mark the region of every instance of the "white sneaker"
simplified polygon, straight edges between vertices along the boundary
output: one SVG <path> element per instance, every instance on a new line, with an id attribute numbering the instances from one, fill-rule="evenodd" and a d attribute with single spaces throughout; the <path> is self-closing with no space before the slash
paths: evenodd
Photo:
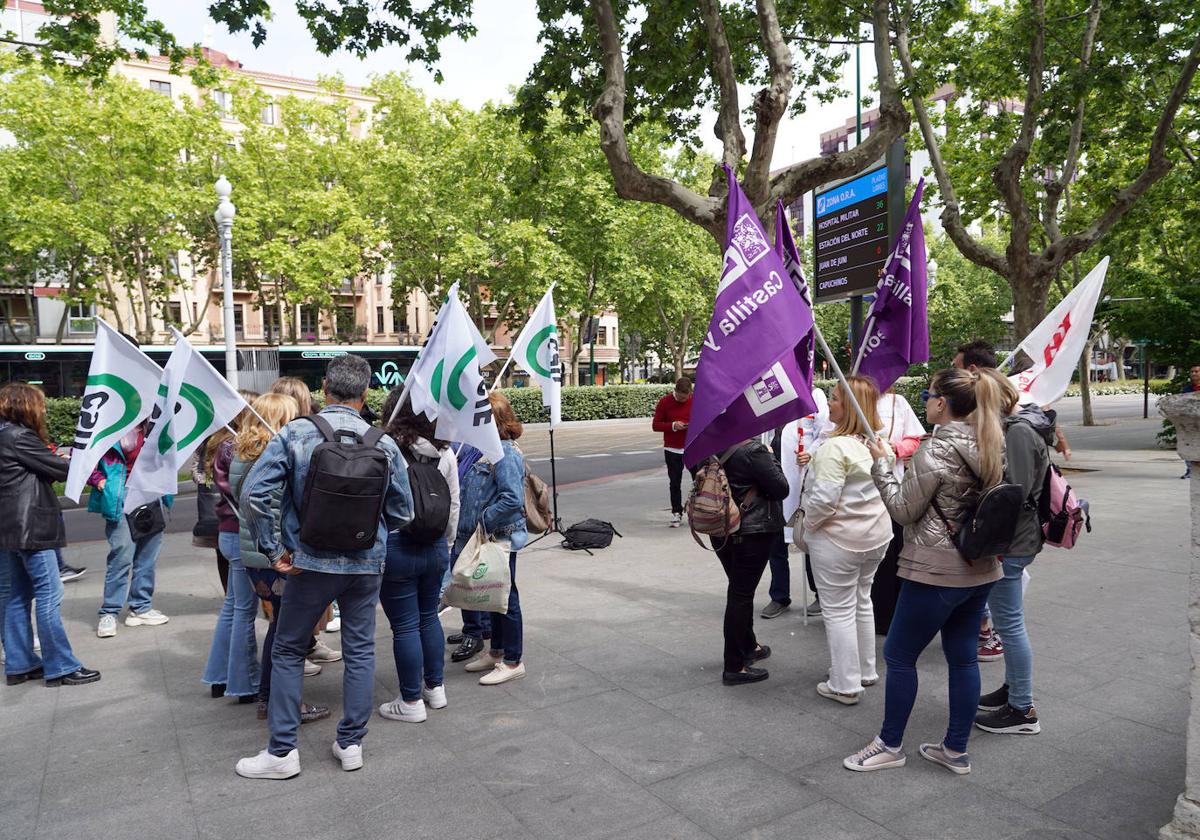
<path id="1" fill-rule="evenodd" d="M 361 744 L 354 744 L 344 748 L 335 741 L 332 746 L 333 755 L 340 760 L 344 771 L 351 771 L 359 769 L 363 766 L 363 760 Z"/>
<path id="2" fill-rule="evenodd" d="M 150 609 L 140 613 L 135 613 L 131 611 L 126 617 L 124 622 L 126 626 L 157 626 L 165 624 L 169 621 L 169 617 L 155 609 Z"/>
<path id="3" fill-rule="evenodd" d="M 306 659 L 304 662 L 303 676 L 308 677 L 315 676 L 321 673 L 322 669 L 321 665 Z"/>
<path id="4" fill-rule="evenodd" d="M 670 526 L 672 528 L 677 528 L 681 527 L 682 523 L 682 518 L 681 514 L 673 514 L 672 520 Z"/>
<path id="5" fill-rule="evenodd" d="M 822 681 L 817 684 L 816 690 L 819 695 L 826 698 L 845 705 L 857 705 L 860 701 L 860 693 L 844 693 L 833 690 L 827 682 Z"/>
<path id="6" fill-rule="evenodd" d="M 465 664 L 465 671 L 472 673 L 491 671 L 501 659 L 493 656 L 489 649 L 484 649 Z"/>
<path id="7" fill-rule="evenodd" d="M 264 750 L 255 756 L 239 759 L 234 771 L 241 777 L 256 779 L 271 779 L 280 780 L 293 778 L 301 772 L 298 750 L 293 748 L 286 756 L 278 757 Z"/>
<path id="8" fill-rule="evenodd" d="M 424 702 L 428 704 L 430 708 L 437 710 L 447 707 L 447 699 L 444 685 L 440 685 L 433 688 L 422 687 L 422 695 Z"/>
<path id="9" fill-rule="evenodd" d="M 404 701 L 402 697 L 398 697 L 393 701 L 383 704 L 379 708 L 379 712 L 382 717 L 391 720 L 418 723 L 423 722 L 427 719 L 425 704 L 419 700 L 411 703 Z"/>
<path id="10" fill-rule="evenodd" d="M 343 655 L 341 651 L 332 649 L 322 641 L 318 640 L 312 651 L 307 655 L 307 659 L 312 662 L 333 662 L 341 660 Z"/>
<path id="11" fill-rule="evenodd" d="M 519 679 L 526 676 L 526 670 L 523 662 L 519 663 L 515 666 L 511 666 L 501 661 L 497 663 L 492 671 L 486 674 L 479 679 L 480 685 L 498 685 L 513 680 Z"/>
<path id="12" fill-rule="evenodd" d="M 340 609 L 335 601 L 332 605 L 332 616 L 325 629 L 325 633 L 335 633 L 340 631 L 341 622 L 340 617 Z"/>
<path id="13" fill-rule="evenodd" d="M 877 735 L 868 745 L 855 754 L 844 758 L 843 765 L 846 769 L 858 772 L 867 772 L 885 769 L 904 767 L 907 761 L 901 746 L 894 749 L 887 747 Z"/>
<path id="14" fill-rule="evenodd" d="M 111 614 L 105 614 L 100 616 L 97 628 L 97 637 L 104 638 L 115 637 L 117 630 L 117 625 L 116 616 Z"/>

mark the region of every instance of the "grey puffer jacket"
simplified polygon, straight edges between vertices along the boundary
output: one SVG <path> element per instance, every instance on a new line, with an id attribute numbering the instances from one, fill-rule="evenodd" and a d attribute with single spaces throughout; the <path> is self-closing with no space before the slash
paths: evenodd
<path id="1" fill-rule="evenodd" d="M 886 459 L 877 459 L 872 466 L 872 477 L 892 518 L 904 527 L 904 546 L 900 554 L 898 576 L 918 583 L 957 588 L 972 587 L 996 581 L 1003 576 L 998 558 L 980 558 L 969 565 L 957 551 L 945 524 L 932 505 L 934 500 L 950 523 L 961 522 L 975 503 L 980 491 L 978 480 L 979 458 L 974 429 L 965 422 L 953 421 L 938 427 L 934 434 L 922 442 L 908 464 L 902 481 L 898 481 Z"/>

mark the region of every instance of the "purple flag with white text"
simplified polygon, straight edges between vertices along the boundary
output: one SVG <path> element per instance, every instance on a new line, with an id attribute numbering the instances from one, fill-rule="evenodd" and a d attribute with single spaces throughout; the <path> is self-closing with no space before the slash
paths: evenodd
<path id="1" fill-rule="evenodd" d="M 802 269 L 801 259 L 789 224 L 787 220 L 783 203 L 779 201 L 777 205 L 775 241 L 775 251 L 781 257 L 790 278 L 800 293 L 806 305 L 811 309 L 811 294 Z M 814 332 L 811 328 L 801 340 L 797 347 L 797 356 L 807 375 L 807 384 L 810 392 L 813 374 L 815 354 L 815 337 Z"/>
<path id="2" fill-rule="evenodd" d="M 878 283 L 875 302 L 868 317 L 868 329 L 859 352 L 856 373 L 873 378 L 882 393 L 907 372 L 910 365 L 927 361 L 929 357 L 929 343 L 927 309 L 927 271 L 924 235 L 919 208 L 925 179 L 921 179 L 903 221 L 897 241 Z"/>
<path id="3" fill-rule="evenodd" d="M 730 168 L 725 166 L 729 189 L 727 209 L 727 242 L 714 311 L 699 359 L 692 413 L 685 446 L 684 461 L 690 467 L 735 444 L 815 411 L 811 393 L 811 368 L 807 377 L 796 348 L 813 327 L 813 313 L 790 278 L 782 259 L 769 244 L 762 225 Z"/>

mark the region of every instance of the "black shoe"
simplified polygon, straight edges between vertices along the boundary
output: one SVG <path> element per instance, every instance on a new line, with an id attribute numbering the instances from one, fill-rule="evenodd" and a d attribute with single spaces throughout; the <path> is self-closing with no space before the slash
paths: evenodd
<path id="1" fill-rule="evenodd" d="M 456 646 L 462 644 L 464 636 L 461 632 L 456 634 L 451 635 L 446 638 L 446 644 L 449 646 Z"/>
<path id="2" fill-rule="evenodd" d="M 243 695 L 238 697 L 238 704 L 243 704 L 257 703 L 258 699 L 257 695 Z"/>
<path id="3" fill-rule="evenodd" d="M 744 671 L 736 672 L 723 671 L 722 681 L 725 685 L 730 686 L 762 681 L 768 678 L 769 672 L 765 669 L 748 666 Z"/>
<path id="4" fill-rule="evenodd" d="M 73 672 L 54 679 L 45 680 L 45 687 L 52 687 L 82 685 L 95 682 L 101 680 L 101 675 L 99 671 L 81 667 Z"/>
<path id="5" fill-rule="evenodd" d="M 8 686 L 14 686 L 19 685 L 31 680 L 41 680 L 44 676 L 44 671 L 42 667 L 38 667 L 31 671 L 20 674 L 7 675 L 6 680 Z"/>
<path id="6" fill-rule="evenodd" d="M 747 657 L 747 664 L 767 659 L 771 654 L 771 648 L 766 645 L 759 645 L 758 648 Z"/>
<path id="7" fill-rule="evenodd" d="M 60 581 L 64 583 L 70 581 L 75 580 L 83 576 L 87 567 L 72 567 L 64 563 L 60 571 Z"/>
<path id="8" fill-rule="evenodd" d="M 978 702 L 978 709 L 982 711 L 997 711 L 1004 708 L 1007 705 L 1009 697 L 1009 688 L 1008 684 L 1003 684 L 1000 688 L 988 694 L 981 696 Z"/>
<path id="9" fill-rule="evenodd" d="M 980 713 L 976 718 L 975 725 L 983 731 L 999 734 L 1038 734 L 1041 730 L 1035 708 L 1031 707 L 1028 711 L 1023 712 L 1010 706 L 1006 703 L 1000 710 Z"/>
<path id="10" fill-rule="evenodd" d="M 464 637 L 461 644 L 451 655 L 451 662 L 461 662 L 472 658 L 483 649 L 483 640 L 470 637 Z"/>
<path id="11" fill-rule="evenodd" d="M 215 699 L 224 697 L 227 688 L 226 684 L 212 684 L 210 687 L 210 693 L 212 698 Z"/>

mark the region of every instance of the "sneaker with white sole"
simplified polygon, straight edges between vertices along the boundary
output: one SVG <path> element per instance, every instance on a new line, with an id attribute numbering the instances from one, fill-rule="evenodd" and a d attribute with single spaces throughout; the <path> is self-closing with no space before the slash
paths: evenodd
<path id="1" fill-rule="evenodd" d="M 499 657 L 493 656 L 490 650 L 486 649 L 479 653 L 465 664 L 465 670 L 471 673 L 475 673 L 491 671 L 501 660 Z"/>
<path id="2" fill-rule="evenodd" d="M 322 670 L 321 665 L 306 659 L 304 662 L 303 671 L 303 676 L 308 677 L 315 676 L 320 674 Z"/>
<path id="3" fill-rule="evenodd" d="M 918 748 L 921 756 L 934 763 L 942 766 L 955 774 L 962 775 L 970 773 L 971 769 L 968 754 L 964 753 L 954 756 L 949 755 L 943 744 L 924 743 Z"/>
<path id="4" fill-rule="evenodd" d="M 347 772 L 359 769 L 363 766 L 363 760 L 361 744 L 353 744 L 343 748 L 335 741 L 332 746 L 333 755 L 341 762 L 342 769 Z"/>
<path id="5" fill-rule="evenodd" d="M 444 685 L 440 685 L 432 688 L 422 687 L 422 696 L 424 701 L 431 708 L 436 710 L 446 708 L 447 704 L 447 699 Z"/>
<path id="6" fill-rule="evenodd" d="M 117 630 L 117 625 L 116 616 L 111 614 L 105 614 L 100 616 L 97 628 L 97 636 L 100 638 L 106 638 L 115 637 Z"/>
<path id="7" fill-rule="evenodd" d="M 391 720 L 416 723 L 423 722 L 427 719 L 427 711 L 423 701 L 406 702 L 401 696 L 392 701 L 379 706 L 379 712 L 382 717 Z"/>
<path id="8" fill-rule="evenodd" d="M 843 766 L 847 769 L 858 772 L 867 772 L 885 769 L 903 767 L 906 763 L 906 757 L 902 750 L 902 746 L 894 748 L 887 747 L 877 735 L 871 743 L 855 754 L 847 757 L 843 761 Z"/>
<path id="9" fill-rule="evenodd" d="M 294 749 L 282 757 L 275 756 L 265 749 L 256 756 L 239 759 L 234 771 L 240 776 L 253 779 L 267 779 L 280 780 L 289 779 L 299 775 L 301 771 L 298 750 Z"/>
<path id="10" fill-rule="evenodd" d="M 341 651 L 332 649 L 322 641 L 318 640 L 315 646 L 307 655 L 307 659 L 312 662 L 320 663 L 341 661 L 343 655 Z"/>
<path id="11" fill-rule="evenodd" d="M 827 682 L 822 681 L 817 684 L 816 690 L 819 695 L 826 698 L 845 705 L 857 705 L 860 701 L 860 693 L 846 693 L 838 692 L 832 689 Z"/>
<path id="12" fill-rule="evenodd" d="M 998 734 L 1037 734 L 1041 732 L 1040 724 L 1035 708 L 1031 707 L 1026 711 L 1022 711 L 1006 703 L 999 709 L 979 712 L 975 719 L 975 725 L 980 729 L 987 732 Z"/>
<path id="13" fill-rule="evenodd" d="M 341 622 L 340 617 L 340 609 L 336 601 L 331 605 L 332 609 L 332 615 L 331 619 L 327 624 L 324 632 L 329 633 L 335 633 L 340 631 Z"/>
<path id="14" fill-rule="evenodd" d="M 479 685 L 498 685 L 513 680 L 524 678 L 527 674 L 523 662 L 513 666 L 503 662 L 497 662 L 492 671 L 479 678 Z"/>
<path id="15" fill-rule="evenodd" d="M 137 626 L 159 626 L 168 623 L 169 617 L 158 610 L 154 609 L 150 609 L 140 613 L 130 612 L 126 617 L 124 622 L 126 626 L 132 627 Z"/>
<path id="16" fill-rule="evenodd" d="M 672 515 L 672 519 L 670 525 L 671 528 L 677 528 L 681 527 L 682 523 L 682 515 L 678 513 Z"/>

